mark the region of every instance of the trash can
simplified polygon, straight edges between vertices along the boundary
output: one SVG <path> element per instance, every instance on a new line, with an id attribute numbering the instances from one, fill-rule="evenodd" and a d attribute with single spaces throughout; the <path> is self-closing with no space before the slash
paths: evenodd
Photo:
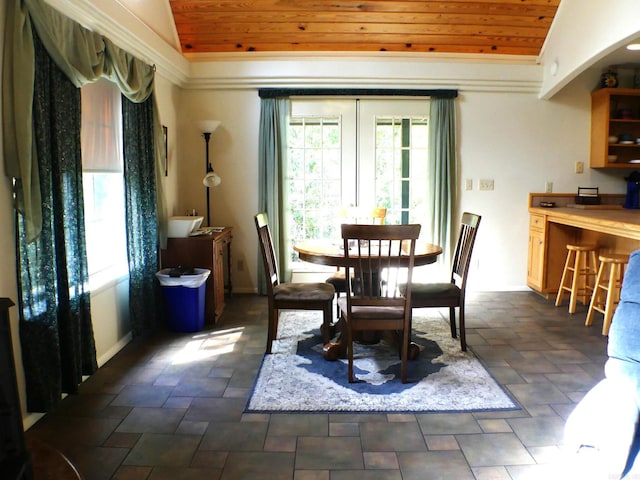
<path id="1" fill-rule="evenodd" d="M 167 268 L 155 273 L 161 285 L 167 325 L 170 330 L 181 332 L 197 332 L 203 328 L 205 315 L 205 299 L 206 281 L 210 273 L 209 269 L 193 268 Z"/>

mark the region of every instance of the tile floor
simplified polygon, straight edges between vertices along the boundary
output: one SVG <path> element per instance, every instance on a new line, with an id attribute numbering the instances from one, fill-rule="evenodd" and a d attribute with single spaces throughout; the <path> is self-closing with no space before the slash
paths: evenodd
<path id="1" fill-rule="evenodd" d="M 83 384 L 79 395 L 66 398 L 58 410 L 47 415 L 27 432 L 27 438 L 46 441 L 67 454 L 87 480 L 110 479 L 197 479 L 224 480 L 257 479 L 327 480 L 530 479 L 553 479 L 562 450 L 563 423 L 577 402 L 603 375 L 607 338 L 600 335 L 601 317 L 590 327 L 584 327 L 585 307 L 573 315 L 531 292 L 479 293 L 468 298 L 468 342 L 472 349 L 524 408 L 520 411 L 444 414 L 242 414 L 262 357 L 266 335 L 266 298 L 237 295 L 229 299 L 221 326 L 196 334 L 164 334 L 150 340 L 135 340 Z"/>

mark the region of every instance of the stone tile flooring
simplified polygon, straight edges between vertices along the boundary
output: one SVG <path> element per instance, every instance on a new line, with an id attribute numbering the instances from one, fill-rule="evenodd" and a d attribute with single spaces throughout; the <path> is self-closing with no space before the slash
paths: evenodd
<path id="1" fill-rule="evenodd" d="M 531 479 L 572 478 L 560 473 L 564 421 L 587 390 L 603 377 L 603 366 L 606 359 L 606 338 L 600 334 L 602 318 L 585 328 L 585 306 L 572 315 L 532 292 L 470 294 L 467 304 L 467 339 L 472 350 L 483 360 L 496 379 L 506 387 L 524 408 L 518 411 L 447 414 L 242 414 L 263 354 L 266 335 L 266 298 L 239 294 L 228 301 L 221 326 L 195 334 L 163 334 L 151 339 L 133 341 L 82 385 L 80 395 L 67 397 L 56 411 L 45 416 L 26 433 L 28 438 L 47 442 L 67 454 L 87 480 L 112 479 L 189 479 L 230 480 L 249 479 L 326 480 Z"/>

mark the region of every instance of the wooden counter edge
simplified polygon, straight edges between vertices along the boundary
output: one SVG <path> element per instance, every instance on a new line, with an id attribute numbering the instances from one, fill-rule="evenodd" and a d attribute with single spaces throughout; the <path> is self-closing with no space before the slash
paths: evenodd
<path id="1" fill-rule="evenodd" d="M 545 216 L 545 222 L 550 222 L 617 236 L 631 239 L 640 240 L 640 210 L 587 210 L 571 208 L 564 206 L 553 207 L 549 208 L 532 206 L 528 207 L 529 214 L 535 214 Z M 610 194 L 608 198 L 613 199 L 624 198 L 624 195 Z M 574 196 L 564 194 L 565 199 Z M 549 194 L 530 194 L 534 195 L 551 195 Z"/>

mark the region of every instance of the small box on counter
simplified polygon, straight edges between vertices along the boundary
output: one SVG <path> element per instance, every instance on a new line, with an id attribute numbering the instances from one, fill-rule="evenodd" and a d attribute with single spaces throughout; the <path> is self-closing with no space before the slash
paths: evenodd
<path id="1" fill-rule="evenodd" d="M 578 193 L 575 198 L 575 202 L 579 205 L 598 205 L 601 203 L 601 199 L 599 195 L 598 187 L 578 187 Z"/>

